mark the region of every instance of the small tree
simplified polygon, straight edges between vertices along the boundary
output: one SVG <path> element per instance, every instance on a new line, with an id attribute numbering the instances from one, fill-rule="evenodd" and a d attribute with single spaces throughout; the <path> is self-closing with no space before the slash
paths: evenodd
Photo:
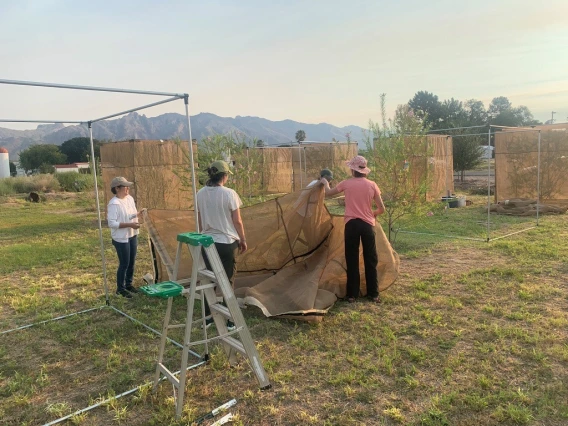
<path id="1" fill-rule="evenodd" d="M 460 180 L 462 183 L 464 180 L 465 171 L 473 169 L 480 165 L 483 161 L 482 154 L 482 140 L 477 136 L 471 136 L 467 137 L 453 138 L 453 166 L 455 171 L 459 172 Z"/>
<path id="2" fill-rule="evenodd" d="M 302 142 L 306 139 L 306 135 L 304 131 L 302 130 L 298 130 L 295 135 L 295 138 L 298 143 L 300 143 Z"/>
<path id="3" fill-rule="evenodd" d="M 20 152 L 19 156 L 20 160 L 20 166 L 27 172 L 37 173 L 42 168 L 44 170 L 48 170 L 48 166 L 52 166 L 58 164 L 63 164 L 67 162 L 67 158 L 65 154 L 61 153 L 57 145 L 45 144 L 38 145 L 34 145 Z"/>
<path id="4" fill-rule="evenodd" d="M 10 175 L 13 177 L 17 176 L 17 168 L 15 164 L 16 163 L 10 162 L 9 165 L 10 171 Z"/>
<path id="5" fill-rule="evenodd" d="M 408 105 L 398 106 L 393 120 L 386 118 L 385 105 L 385 94 L 381 94 L 381 123 L 369 122 L 369 131 L 365 133 L 366 152 L 369 165 L 372 171 L 369 177 L 377 183 L 381 191 L 385 207 L 384 219 L 388 227 L 388 237 L 392 244 L 396 238 L 396 231 L 393 226 L 407 215 L 425 215 L 428 205 L 426 197 L 430 184 L 432 175 L 429 171 L 428 159 L 432 154 L 432 148 L 429 146 L 423 120 L 415 115 Z"/>

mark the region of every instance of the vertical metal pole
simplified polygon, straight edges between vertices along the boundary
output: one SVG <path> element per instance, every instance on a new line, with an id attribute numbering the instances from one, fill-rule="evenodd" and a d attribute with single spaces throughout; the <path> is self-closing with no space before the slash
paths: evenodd
<path id="1" fill-rule="evenodd" d="M 306 149 L 305 145 L 303 150 L 304 156 L 304 175 L 307 179 L 307 168 L 306 153 Z"/>
<path id="2" fill-rule="evenodd" d="M 186 94 L 184 98 L 186 116 L 188 127 L 189 146 L 190 160 L 190 164 L 192 179 L 192 186 L 193 200 L 195 216 L 195 223 L 196 231 L 199 232 L 199 216 L 197 202 L 196 179 L 195 175 L 194 158 L 193 147 L 192 136 L 188 104 L 188 100 L 189 96 Z"/>
<path id="3" fill-rule="evenodd" d="M 538 150 L 537 171 L 537 199 L 536 220 L 536 224 L 538 227 L 539 223 L 539 215 L 540 207 L 539 209 L 540 201 L 540 181 L 541 175 L 540 177 L 541 159 L 541 130 L 539 130 L 538 133 Z"/>
<path id="4" fill-rule="evenodd" d="M 487 242 L 491 241 L 490 240 L 490 206 L 491 202 L 490 179 L 491 168 L 490 161 L 492 156 L 490 155 L 487 161 L 488 166 L 487 183 Z M 489 126 L 488 135 L 488 149 L 490 152 L 491 140 L 491 126 Z"/>
<path id="5" fill-rule="evenodd" d="M 302 189 L 303 187 L 302 167 L 302 157 L 301 142 L 299 142 L 299 166 L 300 184 L 300 188 L 298 189 Z"/>
<path id="6" fill-rule="evenodd" d="M 89 130 L 90 138 L 91 161 L 92 167 L 92 173 L 94 181 L 94 185 L 96 204 L 98 222 L 100 245 L 102 266 L 103 272 L 103 283 L 105 292 L 106 304 L 110 305 L 108 286 L 107 280 L 106 261 L 104 251 L 104 243 L 102 227 L 102 223 L 100 209 L 100 204 L 98 188 L 96 165 L 94 150 L 93 134 L 92 127 L 92 122 L 87 122 Z"/>
<path id="7" fill-rule="evenodd" d="M 448 197 L 451 197 L 451 193 L 449 179 L 449 173 L 450 155 L 450 151 L 449 142 L 450 136 L 446 136 L 446 168 L 445 172 L 446 178 L 446 192 Z M 453 172 L 452 174 L 452 180 L 453 178 Z"/>

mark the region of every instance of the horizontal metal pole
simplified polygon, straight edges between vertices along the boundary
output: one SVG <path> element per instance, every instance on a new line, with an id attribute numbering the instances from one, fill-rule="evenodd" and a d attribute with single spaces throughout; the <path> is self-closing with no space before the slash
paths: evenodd
<path id="1" fill-rule="evenodd" d="M 83 121 L 75 121 L 71 120 L 67 121 L 55 120 L 30 120 L 8 119 L 0 119 L 0 122 L 11 123 L 36 123 L 57 124 L 81 124 L 86 123 Z"/>
<path id="2" fill-rule="evenodd" d="M 489 243 L 490 242 L 504 238 L 517 234 L 528 231 L 529 230 L 537 228 L 535 227 L 537 226 L 533 226 L 519 231 L 514 232 L 501 236 L 489 239 Z"/>
<path id="3" fill-rule="evenodd" d="M 102 305 L 102 306 L 81 311 L 58 317 L 27 325 L 0 332 L 0 335 L 15 331 L 24 329 L 29 328 L 33 326 L 44 324 L 50 322 L 59 320 L 67 318 L 73 316 L 101 309 L 105 307 L 105 305 Z"/>
<path id="4" fill-rule="evenodd" d="M 440 237 L 451 238 L 469 240 L 474 241 L 485 242 L 488 240 L 485 238 L 480 238 L 464 237 L 453 235 L 448 235 L 433 233 L 428 233 L 409 231 L 401 230 L 395 231 L 398 232 L 410 234 L 423 235 L 435 236 Z"/>
<path id="5" fill-rule="evenodd" d="M 477 126 L 458 127 L 441 129 L 431 130 L 427 132 L 427 133 L 443 131 L 454 130 L 467 129 L 476 128 L 480 128 L 487 127 L 487 125 L 475 125 Z"/>
<path id="6" fill-rule="evenodd" d="M 90 120 L 91 124 L 96 122 L 101 121 L 119 116 L 144 109 L 159 105 L 174 101 L 175 100 L 184 99 L 178 95 L 173 96 L 173 97 L 160 101 L 149 104 L 139 107 L 131 109 L 110 115 L 93 120 Z"/>
<path id="7" fill-rule="evenodd" d="M 49 83 L 40 82 L 24 81 L 0 79 L 0 84 L 41 87 L 54 88 L 59 88 L 90 91 L 111 92 L 119 93 L 140 94 L 146 95 L 169 96 L 174 96 L 183 98 L 186 94 L 173 93 L 167 92 L 162 92 L 139 90 L 135 90 L 115 88 L 110 88 L 90 86 L 70 85 L 65 84 Z"/>
<path id="8" fill-rule="evenodd" d="M 42 426 L 49 426 L 54 425 L 91 410 L 100 406 L 106 404 L 111 401 L 116 400 L 122 397 L 127 396 L 136 392 L 140 389 L 140 385 L 139 387 L 134 388 L 115 396 L 111 397 L 87 407 L 53 421 L 45 424 Z M 187 367 L 187 371 L 198 367 L 206 363 L 206 361 L 202 361 L 198 363 Z M 159 379 L 158 383 L 165 380 L 167 378 L 164 376 Z M 181 370 L 180 370 L 172 374 L 175 375 L 180 374 Z"/>
<path id="9" fill-rule="evenodd" d="M 147 329 L 160 336 L 163 334 L 140 321 L 127 314 L 111 305 L 109 307 L 132 321 L 141 325 Z M 183 345 L 168 337 L 166 337 L 168 341 L 175 345 L 176 346 L 183 349 Z M 195 352 L 194 352 L 190 350 L 188 351 L 193 355 L 198 358 L 201 358 L 201 356 Z"/>

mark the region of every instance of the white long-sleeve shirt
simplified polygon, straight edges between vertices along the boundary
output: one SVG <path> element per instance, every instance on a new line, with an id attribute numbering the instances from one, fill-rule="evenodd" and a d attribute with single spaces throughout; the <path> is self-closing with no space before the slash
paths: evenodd
<path id="1" fill-rule="evenodd" d="M 138 223 L 137 211 L 133 197 L 128 195 L 122 199 L 115 196 L 110 201 L 107 208 L 107 219 L 108 225 L 111 230 L 111 235 L 113 240 L 120 243 L 127 243 L 129 239 L 139 233 L 138 229 L 129 228 L 119 228 L 120 223 Z"/>

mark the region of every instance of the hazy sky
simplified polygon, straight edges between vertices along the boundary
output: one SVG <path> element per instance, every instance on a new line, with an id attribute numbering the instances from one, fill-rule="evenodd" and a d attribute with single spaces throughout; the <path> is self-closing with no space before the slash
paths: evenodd
<path id="1" fill-rule="evenodd" d="M 389 112 L 421 90 L 432 91 L 442 99 L 453 97 L 462 100 L 477 98 L 488 104 L 494 96 L 507 96 L 515 106 L 524 104 L 543 122 L 554 109 L 558 122 L 568 120 L 568 0 L 487 0 L 465 1 L 456 0 L 292 1 L 232 1 L 22 0 L 0 0 L 0 78 L 189 93 L 191 113 L 209 112 L 222 116 L 251 115 L 276 120 L 290 119 L 312 123 L 325 122 L 340 126 L 351 124 L 365 126 L 370 118 L 379 119 L 379 93 L 386 92 Z M 158 100 L 154 97 L 90 93 L 0 85 L 0 118 L 89 120 Z M 149 116 L 184 111 L 182 101 L 142 112 Z M 4 127 L 29 128 L 34 126 L 0 124 Z"/>

